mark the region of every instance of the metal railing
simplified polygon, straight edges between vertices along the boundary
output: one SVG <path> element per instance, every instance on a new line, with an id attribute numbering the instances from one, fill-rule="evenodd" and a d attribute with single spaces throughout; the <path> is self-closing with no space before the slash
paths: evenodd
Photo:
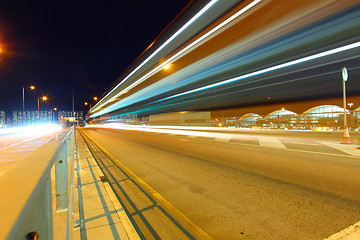
<path id="1" fill-rule="evenodd" d="M 55 232 L 54 223 L 58 223 L 65 228 L 60 230 L 62 232 L 60 235 L 56 234 L 56 239 L 71 239 L 72 234 L 73 216 L 73 173 L 75 137 L 75 129 L 73 127 L 63 132 L 33 152 L 16 166 L 0 178 L 0 239 L 16 240 L 23 239 L 44 239 L 49 240 L 54 239 Z"/>

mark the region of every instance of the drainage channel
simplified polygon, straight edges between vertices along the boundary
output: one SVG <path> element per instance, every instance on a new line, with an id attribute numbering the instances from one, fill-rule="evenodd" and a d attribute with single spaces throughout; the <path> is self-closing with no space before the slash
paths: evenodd
<path id="1" fill-rule="evenodd" d="M 125 166 L 83 132 L 79 130 L 80 134 L 103 173 L 102 181 L 107 181 L 111 187 L 138 234 L 141 239 L 213 239 L 204 232 L 187 218 L 173 206 L 152 189 Z"/>

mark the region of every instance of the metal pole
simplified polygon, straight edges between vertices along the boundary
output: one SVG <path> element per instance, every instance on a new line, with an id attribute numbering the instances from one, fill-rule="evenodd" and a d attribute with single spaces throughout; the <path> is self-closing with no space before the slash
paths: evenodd
<path id="1" fill-rule="evenodd" d="M 346 67 L 343 67 L 342 69 L 342 73 L 343 91 L 343 99 L 344 117 L 344 134 L 343 139 L 341 143 L 344 144 L 352 144 L 349 132 L 347 125 L 347 121 L 346 102 L 346 89 L 345 82 L 347 81 L 348 77 L 348 75 Z"/>
<path id="2" fill-rule="evenodd" d="M 25 114 L 24 107 L 24 87 L 22 88 L 23 98 L 23 112 L 22 117 L 23 123 L 24 125 L 24 112 Z"/>
<path id="3" fill-rule="evenodd" d="M 343 99 L 344 115 L 344 129 L 348 128 L 347 127 L 347 123 L 346 112 L 346 89 L 345 82 L 343 79 L 342 83 L 343 81 Z"/>
<path id="4" fill-rule="evenodd" d="M 38 121 L 40 124 L 40 120 L 39 107 L 39 97 L 38 99 Z"/>
<path id="5" fill-rule="evenodd" d="M 72 105 L 73 119 L 73 126 L 75 126 L 75 119 L 74 104 L 74 87 L 72 87 Z"/>
<path id="6" fill-rule="evenodd" d="M 22 88 L 23 98 L 23 113 L 24 111 L 24 87 Z"/>

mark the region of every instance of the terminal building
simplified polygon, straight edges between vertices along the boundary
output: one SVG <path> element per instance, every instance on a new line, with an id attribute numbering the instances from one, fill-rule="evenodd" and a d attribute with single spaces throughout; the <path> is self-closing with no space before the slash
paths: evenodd
<path id="1" fill-rule="evenodd" d="M 73 118 L 75 115 L 75 120 L 80 122 L 83 121 L 83 111 L 76 111 L 75 110 L 74 115 L 72 111 L 59 111 L 58 116 L 59 121 L 62 118 Z"/>
<path id="2" fill-rule="evenodd" d="M 248 128 L 254 127 L 265 128 L 276 128 L 299 129 L 313 129 L 321 127 L 326 127 L 330 129 L 340 129 L 344 127 L 344 109 L 335 105 L 321 105 L 309 109 L 301 113 L 297 113 L 284 109 L 274 111 L 264 116 L 262 116 L 256 113 L 248 113 L 241 116 L 230 117 L 214 118 L 211 119 L 211 126 L 243 127 Z M 360 107 L 352 111 L 346 110 L 347 125 L 351 128 L 358 128 L 360 121 Z"/>

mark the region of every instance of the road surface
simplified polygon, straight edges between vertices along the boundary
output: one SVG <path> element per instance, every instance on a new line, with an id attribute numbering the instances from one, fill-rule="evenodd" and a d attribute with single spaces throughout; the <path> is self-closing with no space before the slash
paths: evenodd
<path id="1" fill-rule="evenodd" d="M 314 136 L 306 138 L 306 134 L 266 135 L 240 133 L 218 137 L 213 135 L 193 135 L 190 131 L 172 132 L 149 132 L 125 130 L 85 128 L 81 129 L 154 189 L 163 197 L 214 239 L 323 239 L 359 221 L 360 201 L 360 162 L 359 153 L 346 146 L 336 144 L 338 136 L 327 138 L 320 137 L 318 142 Z"/>

